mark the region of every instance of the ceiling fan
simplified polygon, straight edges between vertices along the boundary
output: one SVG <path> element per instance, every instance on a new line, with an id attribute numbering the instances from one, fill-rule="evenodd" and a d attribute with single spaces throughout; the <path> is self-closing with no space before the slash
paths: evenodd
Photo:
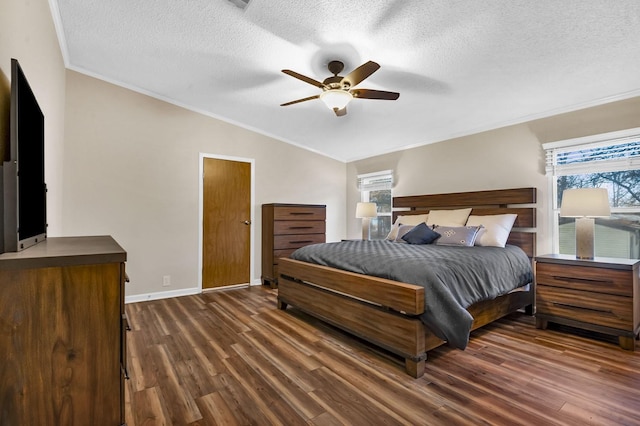
<path id="1" fill-rule="evenodd" d="M 328 69 L 334 75 L 321 82 L 308 77 L 288 69 L 282 70 L 282 72 L 307 83 L 322 89 L 322 93 L 312 96 L 288 102 L 280 105 L 286 106 L 306 101 L 320 98 L 327 106 L 335 112 L 336 116 L 342 116 L 346 115 L 346 105 L 354 98 L 390 100 L 395 100 L 399 98 L 399 93 L 395 92 L 382 91 L 369 89 L 355 89 L 354 87 L 367 78 L 381 67 L 380 65 L 372 61 L 367 62 L 352 71 L 344 77 L 338 75 L 344 68 L 344 64 L 340 61 L 335 60 L 328 63 Z"/>

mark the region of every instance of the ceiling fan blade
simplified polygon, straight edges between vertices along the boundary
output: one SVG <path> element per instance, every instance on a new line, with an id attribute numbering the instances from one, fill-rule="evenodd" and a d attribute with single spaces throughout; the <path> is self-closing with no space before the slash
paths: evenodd
<path id="1" fill-rule="evenodd" d="M 356 98 L 370 99 L 393 100 L 398 99 L 400 94 L 396 92 L 381 91 L 377 90 L 367 89 L 356 89 L 349 92 Z"/>
<path id="2" fill-rule="evenodd" d="M 348 75 L 344 77 L 342 81 L 349 83 L 350 87 L 354 87 L 372 74 L 380 68 L 380 65 L 373 61 L 369 61 L 364 64 L 353 70 Z"/>
<path id="3" fill-rule="evenodd" d="M 343 116 L 347 114 L 347 112 L 346 105 L 345 107 L 341 109 L 335 108 L 333 109 L 337 117 Z"/>
<path id="4" fill-rule="evenodd" d="M 310 100 L 317 99 L 321 96 L 319 95 L 314 95 L 316 96 L 312 96 L 296 100 L 281 104 L 280 106 L 287 106 L 298 103 Z"/>
<path id="5" fill-rule="evenodd" d="M 321 88 L 325 88 L 325 85 L 323 83 L 306 76 L 303 75 L 291 70 L 285 69 L 286 70 L 282 70 L 282 72 L 293 77 L 312 85 Z"/>

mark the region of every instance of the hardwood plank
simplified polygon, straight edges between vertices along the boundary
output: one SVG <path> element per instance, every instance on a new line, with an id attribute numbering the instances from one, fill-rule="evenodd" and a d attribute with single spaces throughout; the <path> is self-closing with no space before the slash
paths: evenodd
<path id="1" fill-rule="evenodd" d="M 277 338 L 282 340 L 307 356 L 312 356 L 315 352 L 313 343 L 321 339 L 314 333 L 315 329 L 305 329 L 304 325 L 308 324 L 303 321 L 299 321 L 292 323 L 292 319 L 290 315 L 279 310 L 265 312 L 265 315 L 256 316 L 253 320 L 257 323 L 270 328 L 273 333 L 277 334 Z"/>
<path id="2" fill-rule="evenodd" d="M 203 362 L 198 358 L 194 347 L 190 346 L 183 334 L 176 334 L 167 339 L 166 348 L 172 355 L 173 367 L 180 380 L 182 385 L 194 399 L 216 391 L 217 390 L 208 378 L 212 376 L 207 370 L 216 372 L 216 368 L 210 363 Z"/>
<path id="3" fill-rule="evenodd" d="M 319 405 L 315 403 L 305 390 L 299 387 L 291 377 L 284 373 L 262 356 L 262 351 L 255 347 L 251 346 L 236 345 L 234 348 L 240 357 L 249 365 L 254 366 L 255 373 L 259 375 L 272 388 L 274 393 L 280 396 L 290 402 L 293 409 L 297 411 L 303 418 L 313 418 L 325 412 Z"/>
<path id="4" fill-rule="evenodd" d="M 343 424 L 329 413 L 325 412 L 324 413 L 316 417 L 309 422 L 312 424 L 318 426 L 339 426 Z"/>
<path id="5" fill-rule="evenodd" d="M 355 362 L 352 356 L 344 355 L 339 347 L 331 349 L 320 351 L 317 356 L 327 367 L 346 382 L 358 389 L 377 389 L 375 393 L 367 394 L 369 403 L 373 404 L 382 410 L 389 413 L 402 413 L 402 419 L 412 424 L 419 424 L 431 413 L 439 409 L 446 401 L 434 393 L 429 393 L 428 399 L 424 393 L 409 393 L 400 400 L 396 397 L 405 390 L 403 385 L 393 378 L 380 372 L 375 364 L 365 365 Z"/>
<path id="6" fill-rule="evenodd" d="M 375 419 L 381 424 L 395 425 L 396 424 L 406 424 L 398 413 L 390 412 L 385 412 L 369 401 L 367 393 L 359 392 L 358 389 L 343 380 L 330 369 L 323 367 L 313 372 L 324 385 L 311 393 L 316 399 L 327 411 L 340 420 L 343 424 L 356 426 L 360 425 L 367 426 L 371 425 L 371 419 Z"/>
<path id="7" fill-rule="evenodd" d="M 129 364 L 131 380 L 126 382 L 126 421 L 129 426 L 152 425 L 247 425 L 254 424 L 367 425 L 371 424 L 436 425 L 478 424 L 505 425 L 639 424 L 637 414 L 640 410 L 640 351 L 631 352 L 620 349 L 615 339 L 555 325 L 546 330 L 536 329 L 533 318 L 523 314 L 513 314 L 473 332 L 468 348 L 462 351 L 443 346 L 430 351 L 424 376 L 416 380 L 404 374 L 402 358 L 368 344 L 293 308 L 283 311 L 276 308 L 277 291 L 262 286 L 126 305 L 134 329 L 128 333 Z"/>
<path id="8" fill-rule="evenodd" d="M 313 377 L 308 371 L 319 367 L 319 363 L 313 359 L 308 359 L 301 354 L 296 352 L 291 348 L 282 347 L 278 345 L 279 341 L 266 338 L 263 336 L 246 335 L 242 337 L 259 350 L 269 358 L 269 362 L 276 368 L 284 374 L 294 383 L 306 392 L 308 392 L 318 387 Z M 295 362 L 290 361 L 295 358 Z M 288 355 L 289 350 L 292 354 Z"/>
<path id="9" fill-rule="evenodd" d="M 156 345 L 152 353 L 155 365 L 158 370 L 157 375 L 160 387 L 159 391 L 164 405 L 169 412 L 172 422 L 179 423 L 182 421 L 189 423 L 202 418 L 194 398 L 182 384 L 183 380 L 177 373 L 174 367 L 173 357 L 175 354 L 170 353 L 165 345 Z"/>
<path id="10" fill-rule="evenodd" d="M 230 373 L 237 381 L 241 387 L 246 398 L 250 398 L 250 402 L 252 417 L 259 420 L 256 424 L 276 424 L 280 423 L 279 419 L 287 419 L 287 424 L 292 426 L 305 424 L 304 420 L 293 410 L 291 406 L 283 402 L 280 395 L 274 391 L 260 375 L 256 374 L 254 369 L 240 356 L 234 356 L 225 360 Z"/>
<path id="11" fill-rule="evenodd" d="M 218 425 L 236 425 L 242 423 L 241 419 L 237 417 L 234 412 L 226 403 L 219 392 L 215 392 L 197 399 L 196 402 L 203 416 L 203 424 Z"/>
<path id="12" fill-rule="evenodd" d="M 135 399 L 132 403 L 136 408 L 127 422 L 141 425 L 163 425 L 170 424 L 168 418 L 168 414 L 163 407 L 165 406 L 158 393 L 159 388 L 154 387 L 145 389 L 134 394 Z"/>

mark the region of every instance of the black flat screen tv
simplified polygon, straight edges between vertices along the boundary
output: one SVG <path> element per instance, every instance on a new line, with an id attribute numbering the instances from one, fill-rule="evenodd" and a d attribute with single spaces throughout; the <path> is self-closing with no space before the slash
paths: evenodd
<path id="1" fill-rule="evenodd" d="M 33 92 L 17 60 L 12 58 L 11 65 L 10 141 L 9 153 L 5 153 L 5 161 L 3 165 L 4 233 L 4 251 L 20 251 L 46 239 L 47 222 L 46 217 L 46 192 L 44 158 L 44 116 Z"/>

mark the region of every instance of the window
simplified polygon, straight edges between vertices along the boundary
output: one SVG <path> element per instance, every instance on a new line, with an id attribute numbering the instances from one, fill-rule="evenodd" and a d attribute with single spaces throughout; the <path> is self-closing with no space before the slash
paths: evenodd
<path id="1" fill-rule="evenodd" d="M 575 254 L 575 219 L 559 217 L 562 194 L 565 189 L 598 187 L 608 189 L 611 208 L 611 218 L 596 218 L 595 241 L 595 255 L 599 256 L 640 259 L 640 128 L 623 131 L 546 144 L 542 145 L 546 151 L 547 174 L 552 178 L 554 253 Z"/>
<path id="2" fill-rule="evenodd" d="M 357 175 L 357 184 L 361 194 L 361 201 L 366 202 L 375 202 L 377 206 L 377 211 L 378 217 L 371 220 L 370 227 L 370 231 L 371 239 L 384 239 L 390 231 L 392 223 L 392 197 L 393 171 L 388 170 L 379 172 Z"/>

